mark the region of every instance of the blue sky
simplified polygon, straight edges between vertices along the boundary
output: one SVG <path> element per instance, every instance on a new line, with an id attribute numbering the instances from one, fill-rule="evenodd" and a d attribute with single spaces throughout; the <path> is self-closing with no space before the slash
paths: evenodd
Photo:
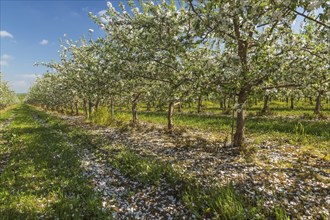
<path id="1" fill-rule="evenodd" d="M 68 39 L 78 40 L 83 35 L 88 36 L 90 28 L 95 30 L 93 36 L 97 36 L 102 35 L 102 31 L 88 16 L 88 12 L 95 14 L 107 8 L 106 0 L 87 0 L 85 1 L 77 0 L 57 1 L 45 0 L 20 1 L 14 0 L 0 0 L 0 25 L 1 35 L 0 39 L 1 49 L 0 47 L 1 65 L 0 70 L 4 76 L 5 80 L 10 82 L 11 88 L 19 93 L 27 92 L 29 87 L 35 79 L 35 74 L 39 75 L 45 72 L 45 68 L 38 66 L 32 66 L 36 62 L 46 62 L 58 59 L 59 41 L 65 33 Z M 118 1 L 111 1 L 114 6 L 118 5 Z"/>

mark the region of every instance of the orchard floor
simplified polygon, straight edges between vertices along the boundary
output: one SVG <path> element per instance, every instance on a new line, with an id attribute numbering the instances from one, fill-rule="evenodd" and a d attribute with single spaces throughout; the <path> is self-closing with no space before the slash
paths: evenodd
<path id="1" fill-rule="evenodd" d="M 127 125 L 101 126 L 85 122 L 84 118 L 79 116 L 50 115 L 23 104 L 12 110 L 0 122 L 0 160 L 0 219 L 38 219 L 48 218 L 71 219 L 211 219 L 285 219 L 289 216 L 293 219 L 327 219 L 330 215 L 330 165 L 327 155 L 321 156 L 308 151 L 302 146 L 288 142 L 263 141 L 258 147 L 250 150 L 249 154 L 240 154 L 233 148 L 211 132 L 195 129 L 179 129 L 170 134 L 160 126 L 149 123 L 142 123 L 137 127 L 133 128 Z M 229 192 L 232 187 L 234 192 Z"/>

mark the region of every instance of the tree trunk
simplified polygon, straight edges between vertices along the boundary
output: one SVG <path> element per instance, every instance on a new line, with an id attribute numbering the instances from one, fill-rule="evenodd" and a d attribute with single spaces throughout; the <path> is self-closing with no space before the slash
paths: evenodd
<path id="1" fill-rule="evenodd" d="M 226 95 L 223 99 L 223 111 L 226 111 L 227 108 L 226 103 Z"/>
<path id="2" fill-rule="evenodd" d="M 198 101 L 197 113 L 201 113 L 202 107 L 202 96 L 199 96 Z"/>
<path id="3" fill-rule="evenodd" d="M 114 116 L 114 101 L 112 97 L 110 100 L 110 110 L 111 118 L 115 117 Z"/>
<path id="4" fill-rule="evenodd" d="M 92 108 L 93 106 L 91 101 L 89 101 L 88 104 L 88 120 L 90 120 L 92 116 Z"/>
<path id="5" fill-rule="evenodd" d="M 138 101 L 139 101 L 140 93 L 138 94 L 133 98 L 132 105 L 132 124 L 135 125 L 138 123 L 137 107 Z"/>
<path id="6" fill-rule="evenodd" d="M 137 107 L 137 102 L 133 102 L 132 105 L 132 122 L 134 125 L 138 123 Z"/>
<path id="7" fill-rule="evenodd" d="M 263 106 L 262 113 L 264 113 L 268 110 L 268 106 L 269 96 L 267 93 L 264 98 L 264 105 Z"/>
<path id="8" fill-rule="evenodd" d="M 85 115 L 85 118 L 88 119 L 88 113 L 87 106 L 87 102 L 85 99 L 83 102 L 83 107 Z"/>
<path id="9" fill-rule="evenodd" d="M 313 105 L 313 101 L 312 97 L 309 97 L 310 105 Z"/>
<path id="10" fill-rule="evenodd" d="M 289 101 L 288 97 L 284 98 L 286 99 L 286 102 L 288 105 Z"/>
<path id="11" fill-rule="evenodd" d="M 180 112 L 181 114 L 182 110 L 182 106 L 180 102 L 178 105 L 178 112 Z"/>
<path id="12" fill-rule="evenodd" d="M 290 109 L 294 109 L 294 98 L 295 97 L 291 96 L 290 101 Z"/>
<path id="13" fill-rule="evenodd" d="M 168 129 L 171 130 L 173 129 L 173 123 L 172 118 L 174 110 L 174 102 L 170 102 L 168 109 L 168 113 L 167 117 L 168 121 Z"/>
<path id="14" fill-rule="evenodd" d="M 98 111 L 99 103 L 99 101 L 98 98 L 95 104 L 95 111 Z"/>
<path id="15" fill-rule="evenodd" d="M 321 93 L 319 93 L 318 97 L 317 95 L 316 104 L 314 109 L 314 113 L 316 114 L 320 114 L 321 112 Z"/>
<path id="16" fill-rule="evenodd" d="M 234 146 L 236 147 L 240 147 L 242 151 L 244 148 L 244 126 L 245 122 L 244 113 L 244 105 L 247 99 L 247 95 L 248 95 L 247 91 L 243 90 L 244 91 L 240 91 L 238 98 L 238 106 L 236 124 L 236 132 L 234 136 Z"/>
<path id="17" fill-rule="evenodd" d="M 149 112 L 151 111 L 151 107 L 150 102 L 147 102 L 146 105 L 146 111 Z"/>
<path id="18" fill-rule="evenodd" d="M 78 115 L 79 115 L 78 102 L 75 102 L 75 114 Z"/>

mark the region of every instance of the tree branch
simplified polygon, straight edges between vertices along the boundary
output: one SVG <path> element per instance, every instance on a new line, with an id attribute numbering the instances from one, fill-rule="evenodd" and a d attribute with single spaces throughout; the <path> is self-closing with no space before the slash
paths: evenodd
<path id="1" fill-rule="evenodd" d="M 296 10 L 295 10 L 288 8 L 289 9 L 294 12 L 294 13 L 304 17 L 305 18 L 312 21 L 316 22 L 318 24 L 330 29 L 330 26 L 325 23 L 322 22 L 309 16 L 299 12 Z"/>

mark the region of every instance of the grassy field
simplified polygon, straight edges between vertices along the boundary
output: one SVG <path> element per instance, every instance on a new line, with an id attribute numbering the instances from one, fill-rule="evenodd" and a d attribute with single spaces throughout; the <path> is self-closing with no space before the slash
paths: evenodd
<path id="1" fill-rule="evenodd" d="M 101 218 L 106 214 L 101 211 L 102 206 L 98 197 L 92 189 L 86 178 L 83 177 L 77 152 L 77 149 L 71 146 L 62 131 L 64 128 L 57 124 L 48 122 L 43 123 L 43 119 L 45 115 L 30 108 L 25 106 L 19 106 L 3 114 L 0 118 L 7 118 L 11 115 L 14 117 L 5 131 L 3 137 L 5 141 L 0 146 L 0 154 L 9 153 L 10 157 L 0 178 L 0 219 L 65 219 L 82 219 Z"/>
<path id="2" fill-rule="evenodd" d="M 71 126 L 61 119 L 26 105 L 17 105 L 0 113 L 0 124 L 7 124 L 1 129 L 0 144 L 0 157 L 2 170 L 0 180 L 0 219 L 111 219 L 114 212 L 118 212 L 118 208 L 104 209 L 104 200 L 102 200 L 102 192 L 95 192 L 95 183 L 89 178 L 84 176 L 84 171 L 81 165 L 81 152 L 85 149 L 95 153 L 96 161 L 103 161 L 110 167 L 114 167 L 124 176 L 139 183 L 141 187 L 160 186 L 164 181 L 172 188 L 177 190 L 178 199 L 183 202 L 189 213 L 199 219 L 207 218 L 218 219 L 290 219 L 285 206 L 278 204 L 266 209 L 263 205 L 263 195 L 252 200 L 237 189 L 237 183 L 204 185 L 200 183 L 200 177 L 192 175 L 186 169 L 186 164 L 179 160 L 170 163 L 166 157 L 167 153 L 162 156 L 153 153 L 149 155 L 139 153 L 147 147 L 142 144 L 140 149 L 134 149 L 129 142 L 120 144 L 107 140 L 102 134 L 94 133 L 99 131 L 98 127 L 87 127 L 95 125 L 87 124 L 79 127 L 75 121 Z M 314 166 L 314 160 L 329 164 L 330 130 L 330 121 L 308 120 L 286 117 L 275 118 L 262 116 L 249 116 L 247 122 L 247 136 L 249 149 L 253 149 L 255 155 L 252 162 L 247 162 L 239 157 L 223 155 L 224 159 L 231 161 L 228 166 L 239 163 L 243 166 L 255 166 L 262 170 L 261 174 L 266 176 L 279 175 L 287 175 L 294 166 L 306 157 L 319 158 L 306 163 L 302 161 L 302 167 Z M 178 130 L 200 131 L 214 134 L 220 141 L 230 135 L 231 125 L 231 118 L 227 115 L 213 115 L 182 113 L 177 113 L 174 118 L 175 124 Z M 129 112 L 117 110 L 114 121 L 110 117 L 106 109 L 102 109 L 94 115 L 94 123 L 109 124 L 120 133 L 130 131 L 140 139 L 139 135 L 144 135 L 146 131 L 136 131 L 132 128 L 127 128 L 131 116 Z M 166 122 L 166 114 L 162 112 L 139 112 L 139 118 L 141 122 L 147 122 L 151 126 L 164 126 Z M 267 156 L 274 151 L 262 149 L 263 145 L 285 146 L 297 153 L 278 161 L 272 162 L 272 157 Z M 303 181 L 317 181 L 321 184 L 329 184 L 326 178 L 310 171 L 299 171 L 297 178 Z M 219 169 L 205 164 L 209 168 L 201 167 L 207 176 Z M 135 189 L 123 197 L 130 203 L 131 197 L 139 189 Z M 182 148 L 191 147 L 192 151 L 199 149 L 197 141 L 197 145 L 190 143 Z M 198 167 L 201 158 L 187 158 L 187 162 L 195 159 Z M 165 138 L 170 138 L 163 129 Z M 326 215 L 321 214 L 320 218 L 326 219 Z M 214 159 L 213 152 L 207 153 Z M 221 158 L 218 165 L 224 165 Z M 230 174 L 231 170 L 223 170 Z M 181 144 L 174 139 L 175 144 Z M 177 152 L 182 152 L 178 147 Z M 289 162 L 286 158 L 291 158 Z M 99 184 L 103 184 L 101 179 Z"/>
<path id="3" fill-rule="evenodd" d="M 330 146 L 330 120 L 303 119 L 299 117 L 287 117 L 290 115 L 283 115 L 283 112 L 288 111 L 292 115 L 304 115 L 306 110 L 293 110 L 277 111 L 272 114 L 280 117 L 262 116 L 258 116 L 252 115 L 248 110 L 246 121 L 246 129 L 248 145 L 253 148 L 259 146 L 268 141 L 277 144 L 288 143 L 303 146 L 304 150 L 311 152 L 315 155 L 330 160 L 329 150 Z M 226 140 L 230 140 L 231 133 L 232 119 L 230 115 L 216 114 L 177 113 L 173 115 L 174 126 L 179 129 L 183 128 L 201 130 L 213 133 L 219 139 Z M 111 119 L 108 110 L 104 108 L 94 114 L 94 122 L 101 124 L 110 124 L 115 121 L 119 121 L 127 123 L 131 120 L 131 111 L 116 111 L 114 120 Z M 167 123 L 166 112 L 152 112 L 140 111 L 138 115 L 140 122 L 145 122 L 158 125 L 165 127 Z"/>

